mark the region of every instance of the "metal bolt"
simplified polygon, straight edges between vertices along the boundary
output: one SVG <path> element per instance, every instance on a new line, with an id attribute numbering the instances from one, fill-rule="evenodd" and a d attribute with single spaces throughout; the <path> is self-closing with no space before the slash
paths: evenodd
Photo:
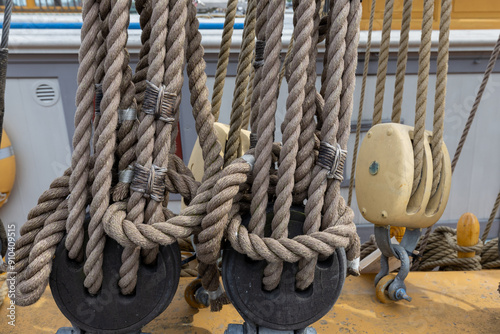
<path id="1" fill-rule="evenodd" d="M 412 298 L 408 296 L 405 290 L 406 289 L 400 288 L 396 291 L 395 296 L 397 300 L 399 300 L 403 299 L 409 301 L 407 302 L 411 302 Z"/>
<path id="2" fill-rule="evenodd" d="M 372 133 L 370 130 L 367 134 L 367 137 L 370 138 L 371 138 L 372 134 Z"/>
<path id="3" fill-rule="evenodd" d="M 366 214 L 366 210 L 367 212 L 366 208 L 362 208 L 361 210 L 362 214 Z"/>
<path id="4" fill-rule="evenodd" d="M 381 212 L 381 214 L 383 218 L 387 218 L 388 216 L 387 210 L 386 212 L 385 210 Z"/>
<path id="5" fill-rule="evenodd" d="M 373 161 L 369 167 L 369 171 L 371 175 L 376 175 L 378 173 L 379 169 L 379 163 L 377 161 Z"/>

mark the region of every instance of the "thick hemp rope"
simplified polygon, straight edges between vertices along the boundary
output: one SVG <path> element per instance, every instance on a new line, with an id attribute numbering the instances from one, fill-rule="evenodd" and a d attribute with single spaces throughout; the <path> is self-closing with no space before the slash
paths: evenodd
<path id="1" fill-rule="evenodd" d="M 366 85 L 368 74 L 369 65 L 371 56 L 371 42 L 373 29 L 373 25 L 375 12 L 376 0 L 372 0 L 371 8 L 370 13 L 368 34 L 364 60 L 363 74 L 362 81 L 359 104 L 358 115 L 356 126 L 356 133 L 355 142 L 352 160 L 350 177 L 348 199 L 348 205 L 350 206 L 352 201 L 352 197 L 354 186 L 354 180 L 356 164 L 360 138 L 362 117 L 364 105 L 364 101 L 366 89 Z"/>
<path id="2" fill-rule="evenodd" d="M 253 87 L 251 101 L 251 113 L 250 122 L 251 132 L 250 143 L 251 147 L 255 147 L 258 130 L 260 106 L 261 78 L 263 69 L 264 49 L 266 45 L 266 40 L 267 11 L 269 0 L 260 0 L 257 2 L 256 13 L 256 21 L 255 32 L 257 40 L 255 45 L 254 64 L 253 62 L 254 73 Z M 252 217 L 253 215 L 253 209 L 252 211 Z"/>
<path id="3" fill-rule="evenodd" d="M 429 76 L 431 49 L 431 43 L 432 27 L 434 7 L 434 0 L 424 0 L 424 6 L 422 24 L 422 31 L 421 42 L 419 52 L 419 63 L 417 85 L 417 96 L 415 110 L 415 120 L 413 146 L 414 160 L 414 172 L 413 179 L 412 194 L 415 192 L 420 182 L 423 163 L 424 149 L 424 139 L 426 114 L 427 92 Z"/>
<path id="4" fill-rule="evenodd" d="M 396 73 L 394 94 L 391 121 L 395 123 L 400 123 L 401 119 L 403 96 L 405 78 L 408 55 L 409 36 L 411 19 L 413 0 L 404 0 L 403 16 L 402 19 L 398 55 Z"/>
<path id="5" fill-rule="evenodd" d="M 237 158 L 240 145 L 240 134 L 243 123 L 245 108 L 245 102 L 247 95 L 247 88 L 249 84 L 253 57 L 253 51 L 255 47 L 255 1 L 248 2 L 248 11 L 245 18 L 241 49 L 239 55 L 232 106 L 230 117 L 231 118 L 228 139 L 225 145 L 224 160 L 226 166 Z"/>
<path id="6" fill-rule="evenodd" d="M 88 192 L 90 157 L 90 143 L 92 132 L 92 119 L 94 115 L 94 104 L 95 88 L 94 77 L 96 69 L 95 55 L 98 49 L 97 37 L 100 30 L 99 5 L 98 1 L 86 1 L 83 6 L 82 10 L 83 22 L 81 32 L 81 45 L 79 53 L 79 67 L 77 77 L 78 86 L 76 95 L 75 130 L 73 138 L 73 150 L 71 162 L 70 190 L 71 196 L 68 203 L 69 215 L 66 223 L 67 235 L 65 244 L 68 251 L 68 256 L 73 259 L 83 260 L 83 227 L 88 199 Z"/>
<path id="7" fill-rule="evenodd" d="M 234 28 L 234 24 L 237 10 L 238 0 L 228 0 L 225 16 L 225 20 L 223 28 L 223 32 L 219 52 L 212 98 L 212 113 L 216 121 L 218 120 L 222 102 L 223 90 L 229 61 L 230 49 Z"/>
<path id="8" fill-rule="evenodd" d="M 389 56 L 390 36 L 393 17 L 394 0 L 386 0 L 385 3 L 383 23 L 382 34 L 377 72 L 377 79 L 375 97 L 375 102 L 373 114 L 373 125 L 380 124 L 382 117 L 386 78 Z"/>
<path id="9" fill-rule="evenodd" d="M 257 198 L 257 193 L 252 192 L 255 199 L 259 200 L 260 216 L 257 216 L 259 230 L 261 227 L 263 233 L 266 216 L 266 210 L 268 203 L 267 188 L 269 184 L 269 170 L 271 166 L 271 152 L 274 139 L 275 123 L 275 114 L 277 107 L 278 85 L 280 65 L 281 41 L 281 35 L 283 27 L 285 4 L 283 1 L 275 0 L 270 0 L 267 13 L 266 40 L 264 52 L 264 60 L 263 72 L 266 76 L 261 83 L 261 97 L 259 115 L 258 132 L 258 139 L 256 147 L 256 167 L 259 168 L 260 175 L 257 174 L 252 185 L 252 191 L 257 190 L 258 184 L 258 179 L 264 172 L 263 185 Z M 289 218 L 285 215 L 278 221 L 276 209 L 278 201 L 286 207 L 281 209 L 289 212 L 289 204 L 287 208 L 280 197 L 279 190 L 276 190 L 277 196 L 275 203 L 275 214 L 273 218 L 272 229 L 272 236 L 278 238 L 287 237 L 287 226 Z M 272 290 L 278 285 L 281 274 L 282 262 L 271 263 L 265 268 L 263 282 L 265 290 Z M 284 228 L 277 232 L 276 228 L 278 224 L 283 225 L 284 222 Z M 283 141 L 286 146 L 287 136 L 283 133 Z M 287 115 L 289 112 L 289 101 L 287 98 Z M 283 155 L 280 154 L 280 169 L 282 160 Z M 293 187 L 293 181 L 288 185 Z M 293 86 L 289 85 L 289 92 Z M 299 126 L 295 130 L 300 131 Z"/>

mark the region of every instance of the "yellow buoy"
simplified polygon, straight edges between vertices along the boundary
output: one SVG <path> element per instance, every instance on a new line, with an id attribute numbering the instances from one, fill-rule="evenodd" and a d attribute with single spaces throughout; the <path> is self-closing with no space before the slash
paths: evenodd
<path id="1" fill-rule="evenodd" d="M 4 130 L 2 132 L 2 141 L 0 145 L 0 207 L 2 207 L 7 201 L 14 184 L 16 166 L 15 161 L 15 157 L 13 149 L 9 138 Z"/>

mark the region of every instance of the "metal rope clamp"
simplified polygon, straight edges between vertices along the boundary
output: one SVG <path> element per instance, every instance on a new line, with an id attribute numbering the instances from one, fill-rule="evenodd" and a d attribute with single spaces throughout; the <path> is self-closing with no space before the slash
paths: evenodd
<path id="1" fill-rule="evenodd" d="M 167 174 L 167 168 L 163 168 L 153 165 L 149 169 L 135 162 L 134 169 L 134 176 L 130 188 L 134 191 L 142 193 L 144 197 L 153 199 L 158 202 L 163 201 L 166 187 L 165 182 L 165 178 Z"/>
<path id="2" fill-rule="evenodd" d="M 344 167 L 347 155 L 347 151 L 342 149 L 338 143 L 334 146 L 328 143 L 322 141 L 320 145 L 317 163 L 320 166 L 328 170 L 327 178 L 335 179 L 343 182 L 343 175 Z"/>
<path id="3" fill-rule="evenodd" d="M 255 56 L 253 65 L 255 70 L 263 66 L 264 64 L 264 53 L 266 44 L 266 40 L 256 40 L 255 47 Z"/>
<path id="4" fill-rule="evenodd" d="M 102 84 L 95 84 L 95 93 L 94 104 L 95 116 L 100 116 L 101 112 L 100 107 L 103 96 L 103 93 Z"/>
<path id="5" fill-rule="evenodd" d="M 432 134 L 429 130 L 424 133 L 424 154 L 422 171 L 418 185 L 413 190 L 414 168 L 414 157 L 413 144 L 414 128 L 406 125 L 391 123 L 374 125 L 368 132 L 360 148 L 356 169 L 356 196 L 359 208 L 364 218 L 375 225 L 376 242 L 382 253 L 381 262 L 381 270 L 375 280 L 378 299 L 383 302 L 397 301 L 402 299 L 411 300 L 407 295 L 404 280 L 409 271 L 410 256 L 414 256 L 414 251 L 422 229 L 430 226 L 437 222 L 444 212 L 448 200 L 451 184 L 451 165 L 449 155 L 445 144 L 442 145 L 442 165 L 439 182 L 436 189 L 432 193 L 433 173 L 433 163 L 431 146 Z M 407 228 L 400 245 L 392 244 L 390 237 L 390 226 Z M 397 276 L 389 276 L 388 258 L 393 256 L 401 261 L 401 267 Z"/>
<path id="6" fill-rule="evenodd" d="M 177 243 L 167 246 L 160 246 L 156 260 L 153 264 L 147 265 L 140 262 L 137 274 L 137 284 L 133 293 L 129 295 L 123 295 L 119 287 L 121 260 L 123 249 L 113 238 L 106 237 L 103 255 L 103 276 L 101 289 L 95 295 L 91 295 L 84 286 L 85 275 L 83 262 L 78 262 L 69 258 L 65 245 L 66 236 L 58 245 L 53 263 L 49 282 L 52 294 L 57 305 L 66 318 L 70 321 L 73 327 L 60 328 L 57 333 L 62 334 L 77 333 L 136 334 L 140 333 L 143 327 L 162 313 L 172 301 L 178 286 L 180 276 L 181 260 L 180 251 Z M 88 238 L 85 234 L 84 250 Z M 86 223 L 91 219 L 87 216 Z"/>
<path id="7" fill-rule="evenodd" d="M 145 93 L 142 109 L 146 114 L 154 115 L 155 119 L 163 121 L 167 123 L 173 123 L 175 119 L 174 110 L 175 103 L 176 99 L 176 94 L 170 93 L 164 90 L 167 88 L 163 85 L 159 87 L 148 81 Z"/>
<path id="8" fill-rule="evenodd" d="M 304 290 L 296 289 L 296 275 L 298 271 L 298 263 L 284 263 L 282 275 L 278 287 L 271 291 L 264 290 L 262 283 L 263 272 L 268 263 L 264 260 L 256 261 L 234 250 L 228 242 L 223 250 L 222 275 L 225 290 L 233 305 L 245 321 L 245 324 L 229 324 L 225 334 L 254 334 L 261 333 L 290 334 L 305 333 L 316 334 L 314 328 L 308 327 L 328 313 L 335 303 L 339 296 L 345 280 L 347 267 L 345 252 L 343 248 L 337 248 L 333 254 L 326 259 L 319 260 L 316 265 L 314 280 L 310 286 Z M 305 219 L 304 208 L 300 206 L 292 206 L 290 210 L 290 219 L 288 227 L 288 235 L 290 239 L 303 233 L 303 226 Z M 268 238 L 271 234 L 271 224 L 273 217 L 273 203 L 269 204 L 267 212 L 267 221 L 264 234 Z M 242 224 L 248 226 L 250 219 L 250 215 L 242 216 Z"/>

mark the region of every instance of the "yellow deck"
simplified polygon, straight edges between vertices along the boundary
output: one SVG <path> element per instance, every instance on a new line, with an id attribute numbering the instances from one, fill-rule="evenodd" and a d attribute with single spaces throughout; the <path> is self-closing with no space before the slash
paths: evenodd
<path id="1" fill-rule="evenodd" d="M 380 304 L 375 298 L 373 283 L 373 275 L 366 275 L 356 278 L 348 278 L 338 301 L 328 315 L 313 325 L 321 333 L 500 333 L 500 295 L 497 290 L 500 279 L 500 270 L 486 270 L 478 272 L 411 272 L 406 280 L 408 292 L 414 299 L 411 303 L 404 302 L 388 305 Z M 193 279 L 181 278 L 180 285 L 172 303 L 163 314 L 144 328 L 144 332 L 159 333 L 195 333 L 200 334 L 223 333 L 228 323 L 241 323 L 242 319 L 232 306 L 226 306 L 221 313 L 210 313 L 208 309 L 196 310 L 189 307 L 184 300 L 183 294 L 185 286 Z M 29 307 L 16 307 L 16 327 L 7 325 L 6 309 L 8 300 L 0 307 L 0 333 L 55 333 L 59 327 L 71 325 L 60 313 L 48 288 L 41 300 Z"/>

